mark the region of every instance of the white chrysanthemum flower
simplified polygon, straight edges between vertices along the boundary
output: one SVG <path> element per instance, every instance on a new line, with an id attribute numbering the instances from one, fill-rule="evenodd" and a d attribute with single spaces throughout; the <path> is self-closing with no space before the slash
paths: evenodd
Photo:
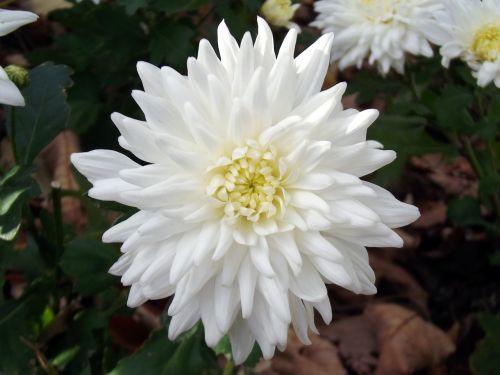
<path id="1" fill-rule="evenodd" d="M 483 87 L 493 82 L 500 89 L 500 0 L 454 0 L 452 1 L 444 1 L 446 12 L 436 13 L 436 24 L 432 35 L 434 43 L 442 46 L 440 50 L 443 66 L 448 67 L 451 60 L 455 58 L 460 58 L 467 62 L 473 71 L 474 76 L 477 77 L 478 85 Z"/>
<path id="2" fill-rule="evenodd" d="M 24 25 L 36 21 L 38 18 L 37 14 L 25 11 L 16 11 L 0 9 L 0 36 L 4 36 Z M 4 69 L 0 66 L 0 103 L 15 106 L 24 106 L 25 102 L 20 91 L 14 83 L 9 78 Z"/>
<path id="3" fill-rule="evenodd" d="M 371 65 L 376 64 L 381 74 L 387 74 L 392 67 L 399 73 L 403 73 L 407 53 L 414 55 L 433 56 L 433 51 L 423 32 L 432 21 L 433 13 L 440 9 L 441 5 L 432 0 L 322 0 L 314 3 L 314 8 L 319 14 L 311 25 L 320 28 L 324 33 L 335 32 L 335 38 L 333 46 L 332 61 L 337 61 L 341 70 L 352 65 L 360 68 L 366 57 Z"/>
<path id="4" fill-rule="evenodd" d="M 300 33 L 300 27 L 295 23 L 291 21 L 293 18 L 296 11 L 300 6 L 300 4 L 292 4 L 292 0 L 266 0 L 261 8 L 261 12 L 264 17 L 268 22 L 274 26 L 281 27 L 286 27 L 290 29 L 295 29 Z"/>
<path id="5" fill-rule="evenodd" d="M 230 339 L 235 360 L 238 364 L 248 356 L 256 339 L 266 358 L 272 357 L 276 346 L 285 349 L 290 322 L 303 343 L 309 343 L 308 330 L 316 332 L 313 309 L 317 309 L 328 324 L 332 314 L 325 283 L 335 283 L 356 293 L 375 294 L 374 278 L 365 246 L 402 246 L 402 239 L 390 229 L 415 221 L 419 214 L 415 207 L 400 202 L 384 189 L 359 179 L 394 160 L 395 152 L 383 150 L 378 142 L 366 140 L 366 131 L 378 115 L 377 111 L 343 110 L 340 100 L 347 85 L 342 83 L 320 93 L 327 70 L 333 34 L 326 34 L 295 59 L 296 30 L 289 31 L 276 57 L 271 32 L 266 22 L 258 18 L 259 30 L 255 43 L 247 32 L 239 46 L 223 22 L 218 29 L 219 59 L 208 41 L 201 40 L 197 58 L 189 58 L 187 78 L 168 67 L 159 68 L 140 62 L 138 69 L 145 91 L 134 91 L 132 95 L 145 114 L 144 122 L 115 113 L 111 117 L 121 133 L 119 144 L 146 163 L 141 164 L 116 151 L 99 150 L 71 155 L 72 163 L 94 184 L 88 196 L 137 207 L 139 212 L 108 230 L 103 237 L 104 242 L 123 242 L 121 258 L 110 269 L 111 273 L 122 276 L 122 284 L 131 285 L 128 306 L 138 306 L 147 300 L 174 296 L 168 310 L 172 317 L 168 336 L 173 339 L 202 319 L 207 344 L 213 348 L 226 333 Z"/>

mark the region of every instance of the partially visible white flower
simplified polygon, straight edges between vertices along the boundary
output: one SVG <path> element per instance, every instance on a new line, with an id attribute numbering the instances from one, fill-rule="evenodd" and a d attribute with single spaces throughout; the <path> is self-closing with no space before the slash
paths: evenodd
<path id="1" fill-rule="evenodd" d="M 500 0 L 444 0 L 445 12 L 436 14 L 436 23 L 433 29 L 432 41 L 441 46 L 440 50 L 443 66 L 448 67 L 452 59 L 459 58 L 463 60 L 469 65 L 477 79 L 478 85 L 483 87 L 493 82 L 500 89 Z"/>
<path id="2" fill-rule="evenodd" d="M 274 26 L 281 27 L 286 27 L 290 29 L 295 29 L 300 33 L 300 27 L 295 23 L 291 21 L 296 11 L 300 6 L 300 4 L 292 4 L 292 0 L 266 0 L 261 8 L 261 12 L 264 17 L 268 22 Z"/>
<path id="3" fill-rule="evenodd" d="M 7 74 L 4 69 L 0 66 L 0 103 L 1 103 L 13 106 L 24 106 L 25 102 L 23 97 L 20 91 L 16 85 L 10 80 Z"/>
<path id="4" fill-rule="evenodd" d="M 333 315 L 325 283 L 335 283 L 356 293 L 371 294 L 376 292 L 374 273 L 369 264 L 366 247 L 402 246 L 402 239 L 391 229 L 411 223 L 420 215 L 417 208 L 399 201 L 386 190 L 360 179 L 394 160 L 394 151 L 383 150 L 380 143 L 366 140 L 367 129 L 379 115 L 375 110 L 342 109 L 341 99 L 346 87 L 345 82 L 320 92 L 328 68 L 333 35 L 325 35 L 294 59 L 297 30 L 289 30 L 276 57 L 272 32 L 267 23 L 258 18 L 259 30 L 254 43 L 248 32 L 238 44 L 223 22 L 218 29 L 219 58 L 208 41 L 200 41 L 197 58 L 187 59 L 188 73 L 185 77 L 169 67 L 158 68 L 145 62 L 137 65 L 145 91 L 134 91 L 132 95 L 145 114 L 145 122 L 114 113 L 111 118 L 120 131 L 119 144 L 144 162 L 140 164 L 125 155 L 112 150 L 98 150 L 71 155 L 73 165 L 93 183 L 88 195 L 97 199 L 117 202 L 138 208 L 137 213 L 104 233 L 104 242 L 122 242 L 120 258 L 109 271 L 121 277 L 123 285 L 131 285 L 128 306 L 138 306 L 147 300 L 174 296 L 167 312 L 172 316 L 168 335 L 172 340 L 202 319 L 207 344 L 212 347 L 227 333 L 236 363 L 244 361 L 257 341 L 265 358 L 270 358 L 277 347 L 284 350 L 290 323 L 304 344 L 309 344 L 308 332 L 316 332 L 314 308 L 328 324 Z"/>
<path id="5" fill-rule="evenodd" d="M 0 9 L 0 36 L 4 36 L 24 25 L 34 22 L 39 18 L 36 14 L 26 11 L 19 11 Z"/>
<path id="6" fill-rule="evenodd" d="M 95 5 L 99 4 L 101 0 L 92 0 L 94 4 L 97 4 Z M 86 0 L 77 0 L 78 4 L 79 3 L 81 2 Z"/>
<path id="7" fill-rule="evenodd" d="M 0 9 L 0 36 L 4 36 L 13 31 L 26 24 L 34 22 L 38 19 L 37 15 L 33 13 L 25 11 L 16 11 Z M 0 67 L 0 103 L 1 103 L 13 106 L 25 106 L 25 101 L 16 85 L 10 80 L 4 69 Z"/>
<path id="8" fill-rule="evenodd" d="M 314 8 L 319 14 L 311 25 L 320 28 L 325 33 L 333 32 L 335 36 L 333 47 L 332 61 L 337 61 L 341 70 L 350 66 L 361 67 L 366 57 L 371 65 L 376 64 L 380 73 L 386 75 L 392 67 L 399 73 L 404 72 L 406 54 L 421 55 L 429 57 L 433 55 L 432 48 L 421 30 L 425 29 L 432 21 L 432 15 L 442 7 L 433 0 L 322 0 L 314 3 Z"/>

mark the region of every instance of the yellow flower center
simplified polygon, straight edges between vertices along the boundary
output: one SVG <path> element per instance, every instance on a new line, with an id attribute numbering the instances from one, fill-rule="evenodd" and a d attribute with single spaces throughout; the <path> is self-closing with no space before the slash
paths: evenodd
<path id="1" fill-rule="evenodd" d="M 396 12 L 395 6 L 400 3 L 400 0 L 360 0 L 361 4 L 366 8 L 365 16 L 367 20 L 373 22 L 390 23 L 393 19 Z"/>
<path id="2" fill-rule="evenodd" d="M 486 61 L 495 61 L 499 57 L 500 53 L 500 25 L 486 25 L 481 28 L 477 31 L 475 35 L 471 46 L 471 50 L 479 60 Z"/>
<path id="3" fill-rule="evenodd" d="M 261 12 L 270 24 L 277 26 L 285 27 L 293 16 L 296 9 L 292 4 L 291 0 L 266 0 L 261 8 Z"/>
<path id="4" fill-rule="evenodd" d="M 207 195 L 220 203 L 227 217 L 244 217 L 253 222 L 257 221 L 263 216 L 269 218 L 283 211 L 285 200 L 285 192 L 281 184 L 282 177 L 280 172 L 278 155 L 276 149 L 271 146 L 262 146 L 254 141 L 246 141 L 248 145 L 234 149 L 230 157 L 224 156 L 219 159 L 215 165 L 209 169 L 209 183 L 206 189 Z"/>

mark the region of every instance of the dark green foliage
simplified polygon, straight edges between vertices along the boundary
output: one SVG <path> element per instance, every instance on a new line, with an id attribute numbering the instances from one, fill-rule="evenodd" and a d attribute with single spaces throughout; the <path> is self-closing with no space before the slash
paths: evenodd
<path id="1" fill-rule="evenodd" d="M 115 247 L 103 244 L 99 235 L 84 235 L 67 242 L 65 252 L 60 262 L 61 267 L 65 273 L 73 278 L 74 282 L 74 291 L 86 295 L 90 295 L 98 292 L 112 285 L 116 282 L 116 278 L 106 272 L 116 260 L 118 256 L 118 251 Z"/>
<path id="2" fill-rule="evenodd" d="M 495 315 L 487 313 L 479 314 L 478 319 L 481 326 L 485 333 L 485 337 L 478 345 L 470 360 L 471 367 L 475 375 L 491 375 L 500 373 L 500 363 L 499 359 L 500 347 L 500 315 Z"/>
<path id="3" fill-rule="evenodd" d="M 168 340 L 166 328 L 164 328 L 152 333 L 150 337 L 138 351 L 133 355 L 119 362 L 117 367 L 107 375 L 134 375 L 138 373 L 163 375 L 178 374 L 182 373 L 187 375 L 210 374 L 216 373 L 217 364 L 216 359 L 213 353 L 204 343 L 203 330 L 201 325 L 197 325 L 192 331 L 185 335 L 179 340 L 172 342 Z"/>
<path id="4" fill-rule="evenodd" d="M 69 107 L 66 102 L 66 96 L 65 89 L 71 86 L 70 69 L 66 66 L 46 63 L 30 71 L 30 85 L 22 91 L 26 102 L 26 107 L 11 109 L 8 121 L 8 127 L 15 146 L 15 155 L 19 163 L 23 165 L 29 165 L 41 150 L 54 139 L 57 134 L 68 126 Z"/>
<path id="5" fill-rule="evenodd" d="M 6 173 L 0 180 L 0 241 L 9 241 L 13 240 L 17 233 L 20 226 L 22 209 L 25 202 L 28 198 L 36 196 L 39 190 L 31 176 L 35 169 L 32 167 L 15 166 Z"/>

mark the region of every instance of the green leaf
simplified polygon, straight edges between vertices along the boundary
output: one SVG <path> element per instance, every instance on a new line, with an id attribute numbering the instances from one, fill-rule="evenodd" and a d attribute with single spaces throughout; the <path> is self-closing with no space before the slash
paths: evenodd
<path id="1" fill-rule="evenodd" d="M 126 12 L 128 15 L 132 15 L 136 13 L 138 9 L 140 9 L 146 6 L 148 1 L 146 0 L 117 0 L 117 4 L 125 7 Z"/>
<path id="2" fill-rule="evenodd" d="M 500 315 L 495 315 L 487 313 L 483 313 L 478 316 L 479 323 L 485 332 L 485 337 L 476 348 L 470 359 L 471 368 L 475 375 L 487 375 L 500 374 L 500 363 L 499 359 L 500 347 Z"/>
<path id="3" fill-rule="evenodd" d="M 77 345 L 64 351 L 60 353 L 55 357 L 51 360 L 52 365 L 59 367 L 60 369 L 64 369 L 65 366 L 77 355 L 80 350 L 80 346 Z"/>
<path id="4" fill-rule="evenodd" d="M 463 198 L 454 198 L 448 202 L 448 208 L 447 215 L 454 225 L 460 226 L 477 225 L 481 225 L 484 223 L 484 219 L 482 217 L 479 202 L 473 198 L 469 197 L 465 197 Z"/>
<path id="5" fill-rule="evenodd" d="M 157 64 L 165 64 L 179 68 L 184 67 L 187 56 L 192 55 L 195 51 L 194 46 L 191 41 L 195 34 L 193 27 L 179 22 L 175 22 L 168 20 L 164 20 L 158 23 L 156 27 L 151 31 L 151 35 L 149 49 L 152 61 Z"/>
<path id="6" fill-rule="evenodd" d="M 175 13 L 188 11 L 197 9 L 201 6 L 208 2 L 205 0 L 167 0 L 169 1 L 161 0 L 152 0 L 150 5 L 153 10 L 166 12 L 167 14 L 171 14 Z"/>
<path id="7" fill-rule="evenodd" d="M 18 249 L 13 247 L 8 249 L 2 249 L 4 258 L 2 261 L 2 268 L 6 269 L 10 269 L 22 272 L 27 281 L 31 281 L 43 275 L 44 269 L 44 265 L 43 260 L 40 256 L 39 250 L 37 245 L 31 236 L 28 236 L 26 247 L 22 249 Z"/>
<path id="8" fill-rule="evenodd" d="M 37 67 L 30 71 L 30 85 L 22 91 L 26 102 L 26 107 L 20 107 L 10 110 L 8 118 L 8 125 L 10 136 L 15 136 L 12 140 L 15 144 L 20 163 L 26 165 L 30 164 L 40 151 L 53 140 L 55 136 L 68 125 L 69 109 L 67 104 L 65 91 L 72 83 L 70 78 L 71 70 L 66 66 L 47 63 Z"/>
<path id="9" fill-rule="evenodd" d="M 5 241 L 10 241 L 14 239 L 20 227 L 22 208 L 27 198 L 37 195 L 39 192 L 35 183 L 31 176 L 35 169 L 32 167 L 24 167 L 16 166 L 9 170 L 6 174 L 0 181 L 0 240 Z"/>
<path id="10" fill-rule="evenodd" d="M 211 350 L 205 345 L 203 335 L 203 330 L 198 328 L 194 334 L 186 336 L 173 342 L 168 339 L 166 329 L 161 329 L 152 333 L 150 337 L 136 353 L 120 361 L 115 369 L 107 375 L 133 375 L 141 373 L 146 374 L 165 375 L 176 374 L 191 375 L 208 374 L 211 369 L 217 368 L 217 361 Z"/>
<path id="11" fill-rule="evenodd" d="M 12 301 L 8 301 L 0 305 L 0 333 L 2 348 L 0 351 L 0 372 L 11 375 L 34 373 L 29 370 L 31 359 L 34 358 L 34 352 L 23 340 L 34 342 L 36 335 L 40 325 L 47 302 L 47 293 L 50 286 L 42 280 L 32 284 L 25 293 L 19 300 Z"/>
<path id="12" fill-rule="evenodd" d="M 103 244 L 99 236 L 95 235 L 83 235 L 67 243 L 65 250 L 60 262 L 60 265 L 64 272 L 74 279 L 74 290 L 85 295 L 93 294 L 113 285 L 116 281 L 114 277 L 108 274 L 108 270 L 118 256 L 118 250 L 113 246 Z"/>
<path id="13" fill-rule="evenodd" d="M 434 110 L 437 117 L 437 125 L 444 129 L 467 133 L 473 132 L 475 128 L 475 123 L 469 110 L 471 107 L 474 99 L 472 94 L 468 88 L 460 86 L 448 86 L 436 100 L 434 104 L 435 106 Z"/>
<path id="14" fill-rule="evenodd" d="M 447 145 L 437 141 L 429 135 L 425 127 L 426 119 L 420 116 L 408 116 L 388 114 L 383 114 L 369 129 L 369 138 L 381 142 L 386 149 L 390 149 L 396 151 L 397 157 L 394 162 L 376 172 L 376 183 L 386 185 L 395 181 L 399 178 L 407 161 L 410 156 L 437 152 L 448 155 L 451 155 L 455 150 Z"/>

